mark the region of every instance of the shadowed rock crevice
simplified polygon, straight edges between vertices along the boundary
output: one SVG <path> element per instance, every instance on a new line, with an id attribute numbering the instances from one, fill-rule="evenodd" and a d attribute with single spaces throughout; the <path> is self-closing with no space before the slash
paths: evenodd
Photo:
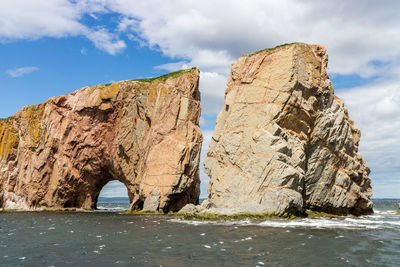
<path id="1" fill-rule="evenodd" d="M 1 207 L 8 208 L 26 209 L 71 207 L 78 208 L 95 208 L 100 191 L 105 184 L 112 180 L 119 180 L 127 187 L 132 209 L 148 208 L 154 210 L 178 210 L 186 204 L 198 202 L 200 181 L 198 168 L 202 139 L 202 135 L 198 125 L 200 116 L 200 95 L 198 90 L 199 70 L 194 68 L 152 79 L 122 81 L 107 85 L 89 86 L 67 95 L 52 98 L 40 105 L 25 107 L 11 118 L 0 121 L 0 191 Z"/>

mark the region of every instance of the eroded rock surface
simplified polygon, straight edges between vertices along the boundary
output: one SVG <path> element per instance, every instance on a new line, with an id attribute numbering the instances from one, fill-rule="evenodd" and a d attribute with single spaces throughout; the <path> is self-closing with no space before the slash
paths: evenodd
<path id="1" fill-rule="evenodd" d="M 307 209 L 338 214 L 368 214 L 372 212 L 371 189 L 368 169 L 363 158 L 357 151 L 361 133 L 354 126 L 341 100 L 334 95 L 334 88 L 327 75 L 328 57 L 324 47 L 316 45 L 298 44 L 291 44 L 243 56 L 233 63 L 225 94 L 225 105 L 218 116 L 216 126 L 205 163 L 205 171 L 210 176 L 209 197 L 202 206 L 210 208 L 215 212 L 229 213 L 250 212 L 264 212 L 280 215 L 285 213 L 300 214 Z"/>
<path id="2" fill-rule="evenodd" d="M 167 211 L 178 210 L 188 203 L 197 203 L 199 194 L 199 177 L 198 168 L 202 137 L 198 124 L 200 115 L 200 94 L 198 90 L 199 70 L 195 68 L 153 79 L 122 81 L 111 84 L 86 87 L 67 95 L 52 98 L 40 105 L 25 107 L 14 116 L 0 121 L 0 207 L 13 209 L 62 208 L 95 208 L 98 196 L 103 186 L 111 180 L 119 180 L 127 186 L 132 209 L 146 209 Z"/>

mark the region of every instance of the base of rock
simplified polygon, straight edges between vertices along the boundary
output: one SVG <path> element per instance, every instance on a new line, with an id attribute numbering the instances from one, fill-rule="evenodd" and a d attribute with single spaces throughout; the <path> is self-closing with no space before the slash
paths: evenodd
<path id="1" fill-rule="evenodd" d="M 322 211 L 314 210 L 309 209 L 302 213 L 295 210 L 291 212 L 279 213 L 273 213 L 263 210 L 258 206 L 254 207 L 250 205 L 245 208 L 244 207 L 238 208 L 219 208 L 209 207 L 210 203 L 206 200 L 200 205 L 188 204 L 181 209 L 176 215 L 182 216 L 186 219 L 191 220 L 198 220 L 233 219 L 263 219 L 278 218 L 285 219 L 308 218 L 336 218 L 340 216 L 357 216 L 349 212 L 336 213 L 332 212 L 332 213 Z M 398 212 L 400 215 L 400 208 Z M 370 213 L 373 214 L 373 211 Z"/>
<path id="2" fill-rule="evenodd" d="M 8 192 L 6 191 L 2 193 L 0 197 L 2 204 L 3 209 L 10 210 L 29 210 L 29 205 L 28 205 L 23 197 L 19 196 L 12 192 Z"/>

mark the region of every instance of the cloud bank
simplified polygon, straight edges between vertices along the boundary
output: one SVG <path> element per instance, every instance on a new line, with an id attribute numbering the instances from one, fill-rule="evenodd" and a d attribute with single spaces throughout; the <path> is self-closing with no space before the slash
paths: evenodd
<path id="1" fill-rule="evenodd" d="M 104 186 L 101 191 L 99 197 L 104 197 L 108 198 L 117 197 L 128 197 L 128 193 L 127 188 L 124 184 L 118 181 L 114 180 L 115 181 L 111 181 Z"/>
<path id="2" fill-rule="evenodd" d="M 0 42 L 10 42 L 18 40 L 35 40 L 44 37 L 52 37 L 57 38 L 73 36 L 84 36 L 93 42 L 95 47 L 108 53 L 114 55 L 122 52 L 126 46 L 125 42 L 119 39 L 119 36 L 102 27 L 91 27 L 84 25 L 81 21 L 85 15 L 90 15 L 94 13 L 98 13 L 103 14 L 107 12 L 104 5 L 99 1 L 79 1 L 57 0 L 47 1 L 49 0 L 5 0 L 0 2 Z"/>
<path id="3" fill-rule="evenodd" d="M 398 154 L 400 150 L 400 141 L 399 133 L 400 125 L 400 79 L 390 79 L 377 82 L 370 85 L 348 89 L 338 90 L 337 95 L 342 98 L 349 111 L 351 118 L 355 121 L 355 125 L 362 131 L 362 137 L 360 143 L 360 151 L 367 161 L 367 165 L 372 171 L 370 176 L 373 178 L 373 188 L 375 192 L 375 197 L 387 197 L 398 198 L 400 190 L 400 158 Z"/>

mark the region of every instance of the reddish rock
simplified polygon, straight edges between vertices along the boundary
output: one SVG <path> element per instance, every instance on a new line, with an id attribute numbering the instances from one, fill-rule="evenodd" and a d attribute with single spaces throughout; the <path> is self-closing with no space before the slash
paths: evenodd
<path id="1" fill-rule="evenodd" d="M 23 209 L 54 208 L 95 208 L 98 196 L 103 186 L 112 180 L 119 180 L 127 186 L 132 209 L 141 209 L 145 207 L 154 210 L 178 210 L 186 204 L 198 202 L 200 181 L 198 168 L 202 139 L 202 135 L 198 125 L 200 114 L 200 94 L 198 90 L 199 70 L 194 68 L 153 79 L 122 81 L 107 85 L 89 86 L 67 95 L 52 98 L 39 105 L 25 107 L 12 117 L 0 121 L 0 207 Z"/>

